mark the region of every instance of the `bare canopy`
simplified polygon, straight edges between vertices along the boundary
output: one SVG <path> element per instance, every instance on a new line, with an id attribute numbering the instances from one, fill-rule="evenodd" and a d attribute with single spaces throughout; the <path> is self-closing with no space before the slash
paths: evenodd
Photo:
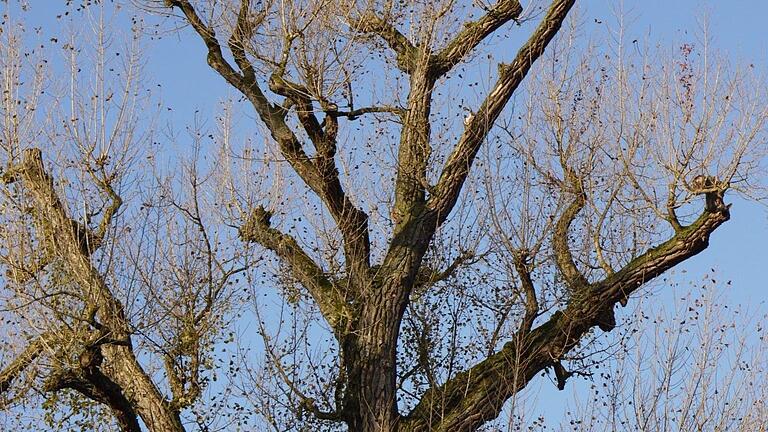
<path id="1" fill-rule="evenodd" d="M 523 6 L 516 0 L 478 1 L 234 0 L 136 1 L 141 12 L 172 24 L 184 43 L 205 48 L 200 58 L 243 99 L 224 105 L 211 130 L 196 124 L 189 129 L 193 152 L 170 162 L 179 169 L 166 170 L 151 114 L 143 118 L 139 50 L 135 47 L 118 77 L 104 64 L 109 43 L 103 36 L 94 39 L 96 86 L 81 83 L 78 50 L 70 47 L 72 76 L 47 114 L 50 128 L 37 126 L 33 98 L 54 97 L 20 90 L 25 79 L 45 86 L 43 67 L 26 69 L 18 46 L 0 51 L 8 87 L 3 103 L 2 152 L 4 266 L 3 313 L 24 329 L 10 335 L 0 374 L 1 407 L 10 409 L 38 389 L 44 396 L 70 394 L 101 406 L 123 430 L 159 432 L 225 428 L 221 406 L 244 406 L 275 431 L 308 428 L 359 431 L 474 431 L 494 421 L 535 376 L 551 370 L 560 389 L 581 367 L 597 328 L 607 333 L 616 327 L 615 304 L 625 305 L 641 286 L 708 247 L 711 234 L 730 218 L 727 190 L 755 191 L 766 112 L 764 94 L 749 87 L 749 71 L 732 72 L 686 44 L 673 54 L 615 47 L 603 51 L 578 39 L 577 21 L 568 19 L 576 0 L 556 0 Z M 260 357 L 243 348 L 227 369 L 216 350 L 241 336 L 244 347 L 260 336 L 264 346 Z M 280 297 L 280 315 L 273 319 L 260 297 L 259 284 L 274 285 Z M 246 334 L 237 336 L 243 315 L 254 319 Z M 238 122 L 262 130 L 262 134 L 240 134 Z M 214 383 L 226 375 L 230 386 Z M 233 111 L 246 109 L 241 121 Z"/>

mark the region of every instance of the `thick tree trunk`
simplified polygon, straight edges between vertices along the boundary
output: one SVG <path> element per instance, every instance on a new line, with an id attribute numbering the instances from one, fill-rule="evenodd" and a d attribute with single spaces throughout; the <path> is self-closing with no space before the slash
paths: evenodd
<path id="1" fill-rule="evenodd" d="M 107 375 L 118 384 L 125 396 L 130 401 L 137 413 L 145 424 L 150 432 L 184 432 L 185 430 L 181 422 L 178 412 L 171 407 L 166 398 L 162 395 L 138 362 L 130 348 L 122 346 L 105 346 L 103 350 L 105 357 L 104 368 Z"/>
<path id="2" fill-rule="evenodd" d="M 396 404 L 395 363 L 395 350 L 392 341 L 393 337 L 382 333 L 388 333 L 384 326 L 375 326 L 379 327 L 367 332 L 349 343 L 345 348 L 345 352 L 349 353 L 345 360 L 347 364 L 348 383 L 347 396 L 345 403 L 345 419 L 350 431 L 396 431 L 399 420 Z M 363 343 L 363 340 L 370 341 L 372 337 L 380 337 L 381 344 Z"/>
<path id="3" fill-rule="evenodd" d="M 344 358 L 347 369 L 348 385 L 346 393 L 345 408 L 346 420 L 350 430 L 365 432 L 382 431 L 395 431 L 399 422 L 399 415 L 396 404 L 396 355 L 400 324 L 405 306 L 407 287 L 403 285 L 408 282 L 407 274 L 401 274 L 370 288 L 375 297 L 364 304 L 357 323 L 357 331 L 349 333 L 344 343 Z"/>
<path id="4" fill-rule="evenodd" d="M 370 285 L 359 290 L 364 298 L 355 326 L 355 331 L 349 332 L 342 345 L 348 385 L 344 407 L 347 423 L 351 431 L 373 432 L 398 430 L 401 419 L 397 409 L 396 379 L 397 375 L 396 354 L 401 322 L 412 290 L 436 221 L 434 214 L 412 214 L 411 219 L 405 222 L 393 239 L 391 247 L 378 274 L 372 275 Z"/>

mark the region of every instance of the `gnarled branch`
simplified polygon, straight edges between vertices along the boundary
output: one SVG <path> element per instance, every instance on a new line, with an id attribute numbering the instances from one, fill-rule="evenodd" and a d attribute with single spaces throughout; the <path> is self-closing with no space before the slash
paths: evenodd
<path id="1" fill-rule="evenodd" d="M 586 197 L 582 181 L 573 171 L 566 167 L 566 183 L 570 185 L 572 189 L 573 199 L 563 212 L 555 225 L 552 241 L 555 261 L 559 271 L 563 277 L 566 284 L 572 294 L 584 289 L 590 284 L 576 265 L 569 244 L 569 231 L 572 224 L 586 204 Z"/>
<path id="2" fill-rule="evenodd" d="M 417 51 L 415 46 L 392 24 L 372 12 L 368 12 L 362 16 L 353 23 L 353 28 L 358 32 L 374 34 L 382 38 L 395 53 L 398 67 L 406 73 L 412 72 L 415 66 L 415 60 Z"/>
<path id="3" fill-rule="evenodd" d="M 230 48 L 242 74 L 238 73 L 224 58 L 220 44 L 213 30 L 204 23 L 188 0 L 175 0 L 173 4 L 181 10 L 190 24 L 208 47 L 208 63 L 215 71 L 247 97 L 279 146 L 281 153 L 306 185 L 319 196 L 326 206 L 342 234 L 344 241 L 346 264 L 353 270 L 351 275 L 359 277 L 367 273 L 370 261 L 370 243 L 367 214 L 353 204 L 342 187 L 335 164 L 335 133 L 332 126 L 323 133 L 323 128 L 311 112 L 311 105 L 306 97 L 297 97 L 294 86 L 289 85 L 281 75 L 275 73 L 270 80 L 273 91 L 286 93 L 295 102 L 302 102 L 299 112 L 299 118 L 315 144 L 318 151 L 317 162 L 307 155 L 300 141 L 285 121 L 286 110 L 282 107 L 269 102 L 259 85 L 253 68 L 244 51 L 242 38 L 249 36 L 254 31 L 247 19 L 248 0 L 243 0 L 234 32 L 230 41 Z"/>
<path id="4" fill-rule="evenodd" d="M 25 349 L 12 361 L 3 369 L 0 372 L 0 396 L 10 389 L 13 383 L 43 352 L 51 335 L 46 333 L 36 337 L 30 341 Z M 0 409 L 4 405 L 0 403 Z"/>
<path id="5" fill-rule="evenodd" d="M 338 289 L 315 262 L 300 246 L 294 238 L 271 227 L 271 213 L 260 206 L 254 209 L 240 229 L 240 236 L 242 240 L 249 242 L 255 242 L 275 253 L 281 260 L 289 265 L 293 276 L 307 289 L 326 319 L 334 330 L 339 331 L 344 328 L 345 323 L 348 313 L 343 294 Z"/>
<path id="6" fill-rule="evenodd" d="M 104 367 L 108 369 L 109 377 L 133 403 L 133 407 L 150 429 L 183 431 L 178 412 L 171 409 L 157 387 L 138 362 L 133 352 L 130 338 L 132 331 L 121 303 L 113 294 L 102 276 L 91 262 L 89 253 L 83 250 L 76 228 L 76 222 L 70 218 L 54 187 L 53 177 L 45 170 L 41 150 L 34 148 L 23 150 L 21 161 L 11 168 L 16 180 L 20 180 L 35 207 L 36 222 L 38 233 L 46 248 L 63 261 L 67 275 L 83 290 L 82 298 L 100 319 L 99 327 L 110 342 L 101 346 L 100 351 L 104 353 Z"/>
<path id="7" fill-rule="evenodd" d="M 728 207 L 722 200 L 722 192 L 708 192 L 707 198 L 710 203 L 694 223 L 677 232 L 667 241 L 637 257 L 620 270 L 601 281 L 590 285 L 585 294 L 572 299 L 566 308 L 553 314 L 549 320 L 526 335 L 514 334 L 501 350 L 440 386 L 429 390 L 403 423 L 401 430 L 426 430 L 439 431 L 474 430 L 484 423 L 498 416 L 506 400 L 526 386 L 530 380 L 545 368 L 554 366 L 592 328 L 604 324 L 605 316 L 612 313 L 615 304 L 649 281 L 685 260 L 703 251 L 708 245 L 710 235 L 730 217 Z"/>

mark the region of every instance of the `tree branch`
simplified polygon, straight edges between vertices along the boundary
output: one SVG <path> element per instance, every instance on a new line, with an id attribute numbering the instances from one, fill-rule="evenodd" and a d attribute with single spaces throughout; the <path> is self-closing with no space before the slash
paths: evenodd
<path id="1" fill-rule="evenodd" d="M 567 371 L 560 361 L 555 361 L 553 367 L 556 378 L 558 390 L 564 390 L 567 380 L 575 374 L 571 371 Z"/>
<path id="2" fill-rule="evenodd" d="M 294 238 L 271 227 L 270 223 L 271 213 L 259 205 L 250 215 L 240 229 L 240 236 L 243 241 L 255 242 L 275 253 L 281 260 L 289 265 L 293 276 L 308 290 L 332 328 L 338 332 L 344 328 L 348 317 L 347 307 L 343 295 L 314 261 L 298 244 Z"/>
<path id="3" fill-rule="evenodd" d="M 98 303 L 105 322 L 118 334 L 126 336 L 129 332 L 122 305 L 114 298 L 101 277 L 89 262 L 93 246 L 101 242 L 93 239 L 89 229 L 68 216 L 54 188 L 53 179 L 44 169 L 41 150 L 33 148 L 24 150 L 20 163 L 14 165 L 10 171 L 14 173 L 13 180 L 5 178 L 6 183 L 21 178 L 24 188 L 29 191 L 36 208 L 34 212 L 36 222 L 37 234 L 41 239 L 44 248 L 53 256 L 59 256 L 69 264 L 71 273 L 86 292 L 85 298 L 92 299 Z"/>
<path id="4" fill-rule="evenodd" d="M 416 47 L 393 25 L 372 12 L 363 15 L 353 24 L 353 28 L 358 32 L 374 34 L 384 40 L 395 53 L 398 67 L 404 72 L 410 73 L 414 70 L 416 61 L 417 51 Z"/>
<path id="5" fill-rule="evenodd" d="M 710 235 L 730 217 L 729 207 L 722 202 L 723 191 L 707 192 L 707 206 L 695 222 L 677 232 L 667 241 L 637 257 L 620 270 L 587 288 L 588 292 L 571 300 L 566 308 L 553 314 L 548 321 L 525 335 L 518 333 L 499 351 L 439 387 L 430 389 L 406 419 L 401 430 L 463 431 L 476 429 L 499 415 L 506 400 L 526 386 L 528 382 L 545 368 L 555 366 L 564 355 L 573 348 L 590 329 L 601 325 L 608 310 L 612 312 L 615 305 L 645 283 L 707 248 Z"/>
<path id="6" fill-rule="evenodd" d="M 586 197 L 583 187 L 582 181 L 569 167 L 563 167 L 566 172 L 565 177 L 565 183 L 571 186 L 573 195 L 573 200 L 566 208 L 555 225 L 552 242 L 555 260 L 557 267 L 564 279 L 567 286 L 572 294 L 581 291 L 590 284 L 577 267 L 574 261 L 569 244 L 569 229 L 575 219 L 586 204 Z"/>
<path id="7" fill-rule="evenodd" d="M 247 57 L 245 50 L 246 43 L 252 36 L 254 31 L 254 27 L 252 23 L 249 19 L 248 14 L 250 7 L 250 0 L 241 0 L 241 3 L 235 27 L 228 41 L 228 45 L 233 55 L 235 62 L 242 72 L 245 80 L 255 82 L 256 78 L 255 70 Z"/>
<path id="8" fill-rule="evenodd" d="M 401 117 L 405 114 L 405 110 L 402 108 L 394 106 L 373 106 L 355 109 L 348 111 L 331 110 L 325 113 L 333 117 L 345 117 L 351 120 L 355 120 L 362 115 L 372 113 L 391 113 Z"/>
<path id="9" fill-rule="evenodd" d="M 499 78 L 495 85 L 475 114 L 468 118 L 464 132 L 447 160 L 435 189 L 436 193 L 429 199 L 428 208 L 437 215 L 438 225 L 443 223 L 453 208 L 479 149 L 494 123 L 534 63 L 542 54 L 547 46 L 557 33 L 576 0 L 555 0 L 534 33 L 519 51 L 511 64 L 500 64 L 499 69 Z"/>
<path id="10" fill-rule="evenodd" d="M 519 334 L 525 334 L 529 333 L 535 320 L 539 313 L 539 306 L 535 287 L 532 280 L 529 260 L 531 258 L 527 250 L 515 251 L 513 254 L 513 261 L 515 269 L 519 276 L 521 281 L 521 285 L 525 296 L 525 313 L 519 329 Z"/>
<path id="11" fill-rule="evenodd" d="M 243 45 L 244 39 L 254 32 L 247 16 L 249 0 L 242 0 L 237 23 L 230 41 L 230 48 L 242 75 L 234 70 L 224 57 L 214 31 L 204 24 L 188 0 L 174 0 L 173 5 L 181 10 L 190 24 L 208 47 L 208 64 L 227 81 L 247 97 L 279 146 L 281 153 L 306 185 L 319 196 L 326 206 L 342 234 L 344 241 L 346 263 L 353 277 L 361 277 L 368 272 L 370 260 L 370 240 L 368 232 L 368 215 L 352 203 L 342 187 L 335 164 L 335 136 L 331 138 L 322 132 L 322 128 L 311 113 L 311 106 L 304 105 L 299 114 L 300 119 L 317 146 L 319 158 L 316 164 L 306 153 L 301 143 L 285 121 L 286 110 L 280 106 L 271 104 L 260 88 L 253 67 L 247 58 Z M 280 74 L 274 74 L 270 81 L 275 83 L 277 92 L 291 88 Z"/>
<path id="12" fill-rule="evenodd" d="M 37 337 L 30 341 L 26 348 L 6 367 L 0 371 L 0 396 L 11 388 L 14 380 L 42 354 L 51 335 L 46 333 Z M 4 403 L 0 403 L 0 408 L 3 408 Z"/>
<path id="13" fill-rule="evenodd" d="M 484 40 L 503 25 L 518 18 L 523 10 L 518 0 L 499 0 L 486 14 L 476 21 L 464 23 L 464 28 L 445 48 L 431 59 L 431 69 L 436 76 L 442 76 L 460 62 Z"/>
<path id="14" fill-rule="evenodd" d="M 61 370 L 49 376 L 42 389 L 47 392 L 54 392 L 65 389 L 75 390 L 84 396 L 92 400 L 108 406 L 116 418 L 121 431 L 126 432 L 142 432 L 137 415 L 130 402 L 122 392 L 119 386 L 94 367 L 80 373 L 68 370 Z"/>
<path id="15" fill-rule="evenodd" d="M 78 224 L 70 218 L 54 187 L 54 179 L 45 169 L 40 149 L 32 148 L 23 151 L 21 161 L 9 169 L 15 179 L 20 179 L 35 208 L 36 228 L 45 248 L 62 261 L 66 272 L 83 292 L 82 297 L 87 307 L 93 309 L 94 316 L 98 312 L 100 320 L 99 328 L 110 342 L 100 347 L 106 359 L 105 367 L 109 369 L 110 377 L 135 405 L 132 405 L 150 429 L 184 430 L 177 413 L 170 408 L 163 396 L 138 362 L 133 352 L 130 337 L 132 331 L 121 303 L 112 293 L 102 276 L 90 261 L 90 254 L 83 249 L 78 232 Z"/>
<path id="16" fill-rule="evenodd" d="M 414 289 L 414 295 L 420 295 L 438 282 L 443 281 L 454 275 L 459 268 L 465 265 L 477 262 L 475 254 L 471 251 L 463 251 L 442 271 L 422 265 L 419 269 L 416 279 Z"/>

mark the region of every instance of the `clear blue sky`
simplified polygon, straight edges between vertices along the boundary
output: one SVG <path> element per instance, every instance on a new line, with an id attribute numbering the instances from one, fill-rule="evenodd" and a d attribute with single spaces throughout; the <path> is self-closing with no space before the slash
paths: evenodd
<path id="1" fill-rule="evenodd" d="M 691 41 L 700 31 L 700 25 L 704 16 L 708 19 L 715 49 L 741 64 L 752 63 L 768 71 L 768 33 L 765 29 L 765 19 L 768 15 L 768 1 L 762 0 L 701 1 L 691 0 L 626 0 L 622 6 L 630 18 L 630 33 L 635 32 L 637 37 L 672 47 Z M 682 266 L 690 275 L 700 275 L 712 268 L 716 268 L 721 280 L 731 280 L 730 297 L 736 303 L 758 304 L 768 299 L 765 283 L 766 247 L 768 243 L 768 211 L 759 205 L 730 197 L 733 203 L 732 220 L 714 234 L 709 249 Z M 203 45 L 187 31 L 177 35 L 167 35 L 160 40 L 147 40 L 147 70 L 150 81 L 161 85 L 164 105 L 173 109 L 168 114 L 177 127 L 183 127 L 197 108 L 209 116 L 215 112 L 217 101 L 236 94 L 206 66 Z M 614 12 L 621 2 L 609 0 L 589 0 L 581 2 L 587 29 L 615 20 Z M 34 0 L 31 5 L 32 11 L 25 19 L 33 26 L 56 28 L 54 16 L 65 8 L 55 0 Z M 538 400 L 547 402 L 536 405 L 548 416 L 557 417 L 571 392 L 557 393 L 546 380 L 538 380 L 534 386 L 541 386 L 543 390 Z"/>

